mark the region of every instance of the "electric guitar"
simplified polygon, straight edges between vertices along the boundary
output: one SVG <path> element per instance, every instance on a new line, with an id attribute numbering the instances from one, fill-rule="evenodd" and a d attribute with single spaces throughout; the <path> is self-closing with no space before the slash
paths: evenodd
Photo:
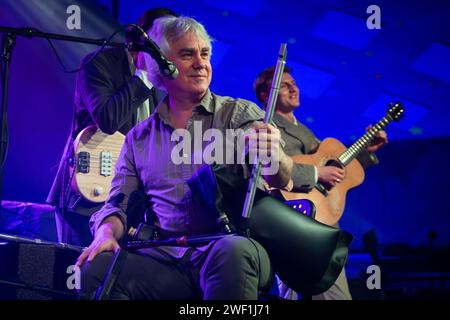
<path id="1" fill-rule="evenodd" d="M 78 192 L 87 200 L 94 203 L 100 203 L 106 201 L 108 195 L 110 190 L 112 177 L 114 173 L 114 168 L 124 142 L 125 136 L 119 132 L 109 135 L 104 133 L 95 126 L 89 126 L 79 133 L 74 143 L 75 163 L 71 173 L 73 176 L 71 186 L 75 192 Z"/>
<path id="2" fill-rule="evenodd" d="M 315 219 L 325 224 L 333 226 L 338 222 L 342 215 L 345 207 L 346 193 L 351 189 L 361 184 L 364 180 L 365 175 L 364 170 L 360 163 L 355 159 L 374 139 L 376 133 L 384 129 L 390 122 L 394 121 L 398 122 L 404 115 L 404 108 L 400 102 L 390 104 L 385 116 L 378 122 L 351 146 L 347 149 L 341 142 L 333 138 L 327 138 L 321 142 L 316 153 L 309 155 L 299 155 L 291 157 L 295 163 L 308 164 L 318 166 L 336 166 L 344 169 L 345 173 L 344 179 L 333 187 L 328 187 L 318 182 L 309 193 L 301 193 L 279 190 L 285 200 L 291 201 L 302 199 L 307 199 L 313 202 L 316 208 Z"/>

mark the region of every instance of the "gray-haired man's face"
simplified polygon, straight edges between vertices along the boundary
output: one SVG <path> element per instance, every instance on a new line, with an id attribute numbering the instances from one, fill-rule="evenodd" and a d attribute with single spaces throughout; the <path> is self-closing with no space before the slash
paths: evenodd
<path id="1" fill-rule="evenodd" d="M 211 82 L 212 74 L 212 69 L 210 61 L 211 51 L 208 45 L 204 40 L 192 33 L 187 33 L 179 39 L 169 43 L 169 51 L 166 57 L 170 60 L 177 66 L 179 73 L 178 77 L 174 80 L 163 80 L 169 95 L 185 95 L 189 96 L 202 97 L 207 91 Z"/>

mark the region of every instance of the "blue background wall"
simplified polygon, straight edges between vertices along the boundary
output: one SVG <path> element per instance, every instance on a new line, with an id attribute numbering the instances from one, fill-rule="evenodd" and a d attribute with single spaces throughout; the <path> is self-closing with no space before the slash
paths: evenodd
<path id="1" fill-rule="evenodd" d="M 182 14 L 193 16 L 204 24 L 214 39 L 213 60 L 214 73 L 212 88 L 217 94 L 236 96 L 256 101 L 252 89 L 253 80 L 262 68 L 275 64 L 280 42 L 288 43 L 288 64 L 292 67 L 301 91 L 301 105 L 296 115 L 321 138 L 333 136 L 348 144 L 362 135 L 366 126 L 377 121 L 384 115 L 388 102 L 401 100 L 407 109 L 404 121 L 388 127 L 390 144 L 378 154 L 382 164 L 368 171 L 365 183 L 350 193 L 342 225 L 356 236 L 354 248 L 360 248 L 362 235 L 369 230 L 375 230 L 381 243 L 403 242 L 413 246 L 426 245 L 429 230 L 437 231 L 437 245 L 450 245 L 450 202 L 449 198 L 450 128 L 448 124 L 450 109 L 450 25 L 448 21 L 449 1 L 334 1 L 330 0 L 312 1 L 264 0 L 250 1 L 167 1 L 119 1 L 119 23 L 112 19 L 112 1 L 0 0 L 0 25 L 19 27 L 34 27 L 43 31 L 104 39 L 121 24 L 136 21 L 142 12 L 148 8 L 166 6 Z M 10 134 L 10 144 L 5 169 L 3 199 L 43 203 L 56 170 L 70 126 L 73 110 L 74 74 L 63 73 L 46 40 L 18 38 L 12 61 L 8 117 Z M 96 47 L 54 41 L 68 69 L 75 68 L 83 56 Z M 81 30 L 67 30 L 66 25 L 66 9 L 71 3 L 81 6 Z M 381 8 L 382 30 L 370 30 L 366 27 L 367 7 L 373 3 Z"/>

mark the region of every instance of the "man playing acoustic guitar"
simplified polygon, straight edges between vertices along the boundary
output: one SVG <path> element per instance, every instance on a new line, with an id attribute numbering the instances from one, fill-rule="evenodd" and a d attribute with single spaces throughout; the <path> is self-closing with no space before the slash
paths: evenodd
<path id="1" fill-rule="evenodd" d="M 294 110 L 299 107 L 300 103 L 299 90 L 294 79 L 291 75 L 291 68 L 285 67 L 282 77 L 275 112 L 273 117 L 273 121 L 280 131 L 282 139 L 285 143 L 283 147 L 286 154 L 290 156 L 315 153 L 319 147 L 320 142 L 311 130 L 297 120 L 294 114 Z M 318 182 L 328 188 L 332 188 L 345 179 L 344 169 L 336 166 L 317 166 L 306 164 L 296 163 L 294 166 L 291 180 L 287 187 L 288 191 L 297 191 L 306 192 L 312 189 Z M 313 297 L 313 299 L 320 300 L 350 300 L 351 296 L 346 279 L 345 271 L 344 269 L 333 286 L 327 291 L 319 295 Z M 254 83 L 254 88 L 257 99 L 265 108 L 269 98 L 271 85 L 274 75 L 274 67 L 266 69 L 259 74 Z M 385 131 L 378 131 L 372 143 L 367 147 L 366 151 L 361 153 L 357 158 L 364 168 L 378 163 L 378 159 L 374 153 L 387 143 L 387 136 Z M 280 296 L 290 299 L 297 299 L 297 294 L 279 281 Z"/>

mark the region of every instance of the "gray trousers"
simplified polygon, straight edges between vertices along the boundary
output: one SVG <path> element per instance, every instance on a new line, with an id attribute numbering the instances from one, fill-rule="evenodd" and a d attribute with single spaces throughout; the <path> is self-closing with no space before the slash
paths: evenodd
<path id="1" fill-rule="evenodd" d="M 189 299 L 226 300 L 257 299 L 260 291 L 268 290 L 272 285 L 274 277 L 266 250 L 256 241 L 239 236 L 229 236 L 218 240 L 205 251 L 201 251 L 194 248 L 190 250 L 181 258 L 174 258 L 159 248 L 146 249 L 138 254 L 129 253 L 111 295 L 111 299 L 156 300 L 182 300 Z M 100 254 L 89 264 L 82 265 L 81 290 L 82 297 L 92 297 L 92 295 L 102 283 L 111 262 L 113 254 L 108 252 Z"/>
<path id="2" fill-rule="evenodd" d="M 318 295 L 312 296 L 312 300 L 353 300 L 349 289 L 348 282 L 346 276 L 345 269 L 343 269 L 334 284 L 326 291 Z"/>

